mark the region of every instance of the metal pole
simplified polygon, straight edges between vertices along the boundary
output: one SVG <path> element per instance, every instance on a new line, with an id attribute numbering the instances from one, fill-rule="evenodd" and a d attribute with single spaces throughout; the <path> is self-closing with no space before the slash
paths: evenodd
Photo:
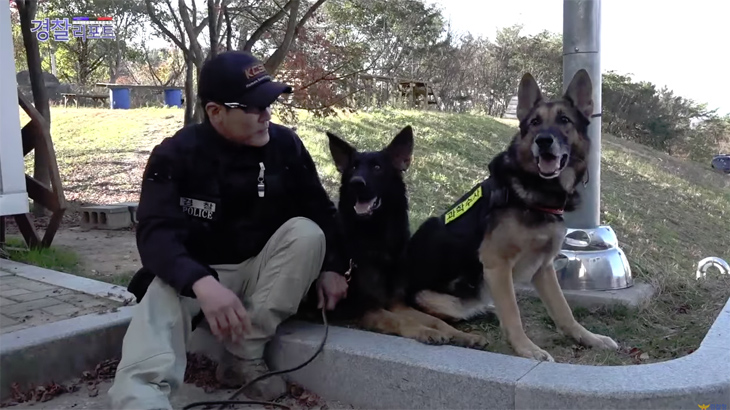
<path id="1" fill-rule="evenodd" d="M 615 234 L 610 227 L 600 225 L 601 114 L 602 110 L 602 80 L 600 60 L 600 38 L 601 4 L 600 0 L 564 0 L 563 27 L 563 93 L 566 91 L 575 73 L 581 69 L 586 69 L 591 79 L 593 90 L 593 112 L 587 134 L 591 140 L 591 147 L 588 157 L 588 182 L 584 188 L 581 183 L 578 188 L 582 198 L 582 203 L 577 210 L 565 215 L 567 234 L 562 248 L 554 263 L 560 284 L 563 289 L 584 290 L 611 290 L 622 289 L 633 285 L 632 273 L 627 258 L 620 248 Z"/>
<path id="2" fill-rule="evenodd" d="M 592 81 L 593 91 L 594 116 L 588 129 L 588 134 L 591 140 L 591 148 L 588 159 L 589 165 L 589 180 L 586 187 L 579 185 L 582 201 L 581 206 L 575 211 L 565 215 L 566 224 L 569 228 L 582 229 L 592 229 L 598 227 L 600 219 L 601 119 L 600 115 L 602 107 L 601 96 L 602 79 L 600 61 L 600 17 L 601 5 L 600 0 L 564 0 L 563 31 L 563 92 L 565 92 L 575 73 L 582 68 L 586 69 Z"/>

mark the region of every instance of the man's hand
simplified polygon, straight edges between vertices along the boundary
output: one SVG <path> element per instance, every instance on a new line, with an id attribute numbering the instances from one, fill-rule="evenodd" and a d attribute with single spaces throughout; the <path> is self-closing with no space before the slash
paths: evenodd
<path id="1" fill-rule="evenodd" d="M 238 296 L 232 291 L 221 284 L 212 276 L 207 276 L 195 282 L 192 287 L 213 334 L 220 340 L 227 338 L 235 342 L 251 329 L 251 325 L 250 319 Z"/>
<path id="2" fill-rule="evenodd" d="M 322 309 L 326 302 L 327 310 L 333 310 L 340 299 L 345 298 L 347 294 L 348 284 L 344 276 L 332 271 L 326 271 L 321 273 L 321 274 L 317 281 L 317 289 L 319 300 L 318 309 Z"/>

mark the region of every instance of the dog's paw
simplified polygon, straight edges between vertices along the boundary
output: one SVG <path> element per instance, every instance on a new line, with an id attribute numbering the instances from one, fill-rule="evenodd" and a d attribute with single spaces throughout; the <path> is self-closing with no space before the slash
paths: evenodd
<path id="1" fill-rule="evenodd" d="M 520 356 L 530 359 L 539 360 L 537 361 L 555 362 L 554 358 L 546 351 L 533 344 L 531 346 L 527 346 L 519 348 L 515 348 L 516 353 Z"/>
<path id="2" fill-rule="evenodd" d="M 441 345 L 446 344 L 451 340 L 446 334 L 439 331 L 431 328 L 424 327 L 418 331 L 419 332 L 415 335 L 415 339 L 422 343 L 426 344 L 435 345 Z"/>
<path id="3" fill-rule="evenodd" d="M 480 335 L 463 332 L 454 337 L 455 344 L 460 346 L 477 349 L 482 349 L 486 348 L 489 344 L 488 340 L 484 337 Z"/>
<path id="4" fill-rule="evenodd" d="M 611 338 L 607 336 L 602 335 L 588 332 L 589 333 L 582 338 L 581 343 L 591 348 L 598 349 L 602 349 L 617 350 L 619 347 L 617 343 Z"/>

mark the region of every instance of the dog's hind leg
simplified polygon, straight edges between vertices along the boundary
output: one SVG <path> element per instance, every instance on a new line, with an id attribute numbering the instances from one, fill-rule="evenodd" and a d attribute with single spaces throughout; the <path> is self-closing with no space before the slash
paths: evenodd
<path id="1" fill-rule="evenodd" d="M 439 330 L 449 336 L 452 342 L 460 346 L 484 349 L 488 344 L 487 339 L 479 335 L 462 332 L 438 318 L 408 306 L 403 305 L 399 305 L 390 309 L 395 313 L 411 317 L 415 320 L 428 327 Z"/>
<path id="2" fill-rule="evenodd" d="M 439 330 L 423 325 L 411 317 L 394 313 L 384 309 L 376 309 L 365 313 L 361 320 L 361 324 L 364 328 L 383 333 L 414 339 L 426 344 L 445 344 L 449 342 L 449 336 Z"/>

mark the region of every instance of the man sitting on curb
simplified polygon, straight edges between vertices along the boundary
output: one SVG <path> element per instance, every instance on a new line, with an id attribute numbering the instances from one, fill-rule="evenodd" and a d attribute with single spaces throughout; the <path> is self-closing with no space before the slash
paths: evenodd
<path id="1" fill-rule="evenodd" d="M 213 334 L 223 342 L 227 354 L 218 365 L 217 378 L 224 386 L 237 387 L 269 371 L 263 359 L 266 343 L 272 339 L 280 322 L 293 315 L 312 284 L 316 281 L 320 307 L 325 303 L 330 311 L 347 292 L 347 284 L 342 273 L 345 267 L 333 251 L 336 209 L 321 184 L 313 160 L 297 135 L 286 127 L 271 123 L 271 104 L 291 87 L 273 81 L 260 61 L 248 53 L 235 51 L 220 54 L 207 62 L 201 70 L 198 93 L 206 114 L 204 123 L 185 127 L 153 149 L 144 172 L 138 211 L 137 243 L 143 267 L 132 280 L 128 288 L 139 299 L 123 342 L 122 357 L 109 393 L 114 409 L 170 409 L 169 395 L 182 385 L 186 366 L 186 348 L 196 315 L 203 314 Z M 286 392 L 286 384 L 279 375 L 255 383 L 245 394 L 255 400 L 273 400 Z"/>

